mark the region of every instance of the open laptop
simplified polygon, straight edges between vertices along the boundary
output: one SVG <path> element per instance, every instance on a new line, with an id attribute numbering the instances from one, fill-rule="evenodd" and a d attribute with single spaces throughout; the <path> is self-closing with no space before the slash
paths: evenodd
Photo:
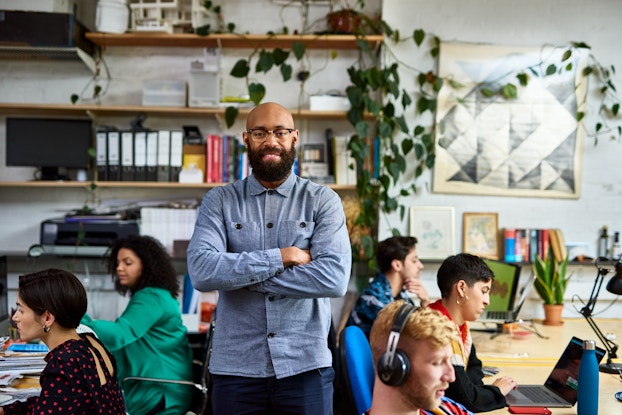
<path id="1" fill-rule="evenodd" d="M 571 407 L 577 402 L 578 386 L 578 375 L 580 360 L 583 352 L 582 345 L 583 341 L 577 337 L 573 337 L 560 357 L 557 363 L 549 375 L 544 385 L 520 385 L 505 396 L 508 406 L 535 406 L 558 407 Z M 602 348 L 596 346 L 596 357 L 599 363 L 604 356 L 605 352 Z"/>
<path id="2" fill-rule="evenodd" d="M 498 323 L 502 324 L 516 321 L 521 308 L 526 299 L 530 288 L 533 283 L 531 278 L 523 287 L 520 294 L 520 298 L 517 303 L 515 302 L 518 290 L 518 285 L 521 273 L 521 267 L 517 264 L 485 259 L 485 263 L 489 266 L 494 273 L 495 277 L 490 295 L 490 303 L 477 321 L 485 322 Z"/>

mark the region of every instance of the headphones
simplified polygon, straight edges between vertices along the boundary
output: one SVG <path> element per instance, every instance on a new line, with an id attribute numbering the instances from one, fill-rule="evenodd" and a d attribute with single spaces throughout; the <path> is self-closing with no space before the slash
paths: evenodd
<path id="1" fill-rule="evenodd" d="M 387 350 L 380 358 L 377 363 L 377 370 L 380 380 L 385 384 L 391 386 L 402 386 L 406 381 L 410 372 L 410 362 L 406 352 L 397 348 L 400 335 L 406 324 L 409 317 L 418 307 L 408 303 L 401 306 L 396 314 L 388 341 Z"/>

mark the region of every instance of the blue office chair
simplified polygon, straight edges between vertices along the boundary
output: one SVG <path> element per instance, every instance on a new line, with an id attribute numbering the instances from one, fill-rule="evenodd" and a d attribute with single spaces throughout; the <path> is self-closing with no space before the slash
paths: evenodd
<path id="1" fill-rule="evenodd" d="M 346 394 L 356 410 L 357 415 L 363 414 L 370 409 L 372 401 L 372 395 L 375 376 L 375 371 L 371 349 L 368 340 L 360 328 L 356 326 L 349 326 L 341 331 L 339 347 L 340 353 L 340 368 L 344 385 L 346 390 Z"/>

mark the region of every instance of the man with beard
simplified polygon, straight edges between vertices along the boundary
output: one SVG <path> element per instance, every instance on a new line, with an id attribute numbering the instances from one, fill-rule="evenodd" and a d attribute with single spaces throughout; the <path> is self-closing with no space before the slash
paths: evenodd
<path id="1" fill-rule="evenodd" d="M 188 269 L 194 287 L 201 291 L 219 290 L 216 322 L 209 365 L 212 382 L 212 406 L 214 414 L 332 414 L 334 373 L 327 338 L 331 323 L 330 297 L 339 297 L 345 294 L 351 270 L 351 250 L 342 203 L 338 195 L 330 189 L 296 176 L 292 171 L 299 135 L 290 112 L 277 103 L 264 103 L 249 112 L 243 137 L 252 171 L 247 179 L 212 189 L 204 196 L 187 253 Z"/>
<path id="2" fill-rule="evenodd" d="M 455 372 L 450 360 L 452 355 L 451 340 L 459 335 L 455 325 L 446 317 L 439 312 L 428 307 L 418 308 L 402 300 L 389 303 L 380 311 L 372 327 L 370 335 L 370 343 L 377 371 L 373 390 L 372 405 L 367 415 L 406 415 L 435 414 L 472 415 L 466 408 L 444 396 L 450 382 L 455 381 Z"/>

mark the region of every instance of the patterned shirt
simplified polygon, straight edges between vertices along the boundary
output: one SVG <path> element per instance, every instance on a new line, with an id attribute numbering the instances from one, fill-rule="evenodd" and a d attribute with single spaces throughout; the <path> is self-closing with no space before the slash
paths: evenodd
<path id="1" fill-rule="evenodd" d="M 411 304 L 415 305 L 406 290 L 402 289 L 394 299 L 389 281 L 383 273 L 378 272 L 373 280 L 362 292 L 353 309 L 347 322 L 347 326 L 354 325 L 358 325 L 368 338 L 373 324 L 379 311 L 391 302 L 398 300 L 404 300 Z"/>
<path id="2" fill-rule="evenodd" d="M 45 356 L 46 366 L 40 376 L 41 391 L 40 396 L 29 398 L 25 401 L 12 403 L 3 407 L 5 414 L 52 414 L 93 415 L 97 414 L 114 415 L 120 415 L 126 413 L 122 394 L 116 376 L 110 373 L 103 358 L 97 349 L 90 344 L 85 335 L 81 335 L 81 340 L 69 340 L 56 347 Z M 100 363 L 105 379 L 99 378 L 95 355 Z M 112 362 L 116 372 L 116 365 L 113 355 L 107 354 Z M 102 343 L 90 336 L 95 341 Z"/>
<path id="3" fill-rule="evenodd" d="M 444 396 L 441 400 L 441 404 L 438 409 L 430 410 L 422 410 L 421 412 L 422 414 L 437 415 L 473 415 L 473 413 L 467 410 L 464 406 Z"/>
<path id="4" fill-rule="evenodd" d="M 187 251 L 189 274 L 195 288 L 201 291 L 219 290 L 216 325 L 209 364 L 210 372 L 216 374 L 263 378 L 274 376 L 279 379 L 319 368 L 332 366 L 332 359 L 327 340 L 331 323 L 330 297 L 342 297 L 346 291 L 351 269 L 351 250 L 342 202 L 338 195 L 329 188 L 291 174 L 277 189 L 266 189 L 252 175 L 241 181 L 210 190 L 203 198 L 194 232 Z M 303 266 L 284 267 L 279 249 L 292 246 L 310 251 L 312 261 Z"/>

